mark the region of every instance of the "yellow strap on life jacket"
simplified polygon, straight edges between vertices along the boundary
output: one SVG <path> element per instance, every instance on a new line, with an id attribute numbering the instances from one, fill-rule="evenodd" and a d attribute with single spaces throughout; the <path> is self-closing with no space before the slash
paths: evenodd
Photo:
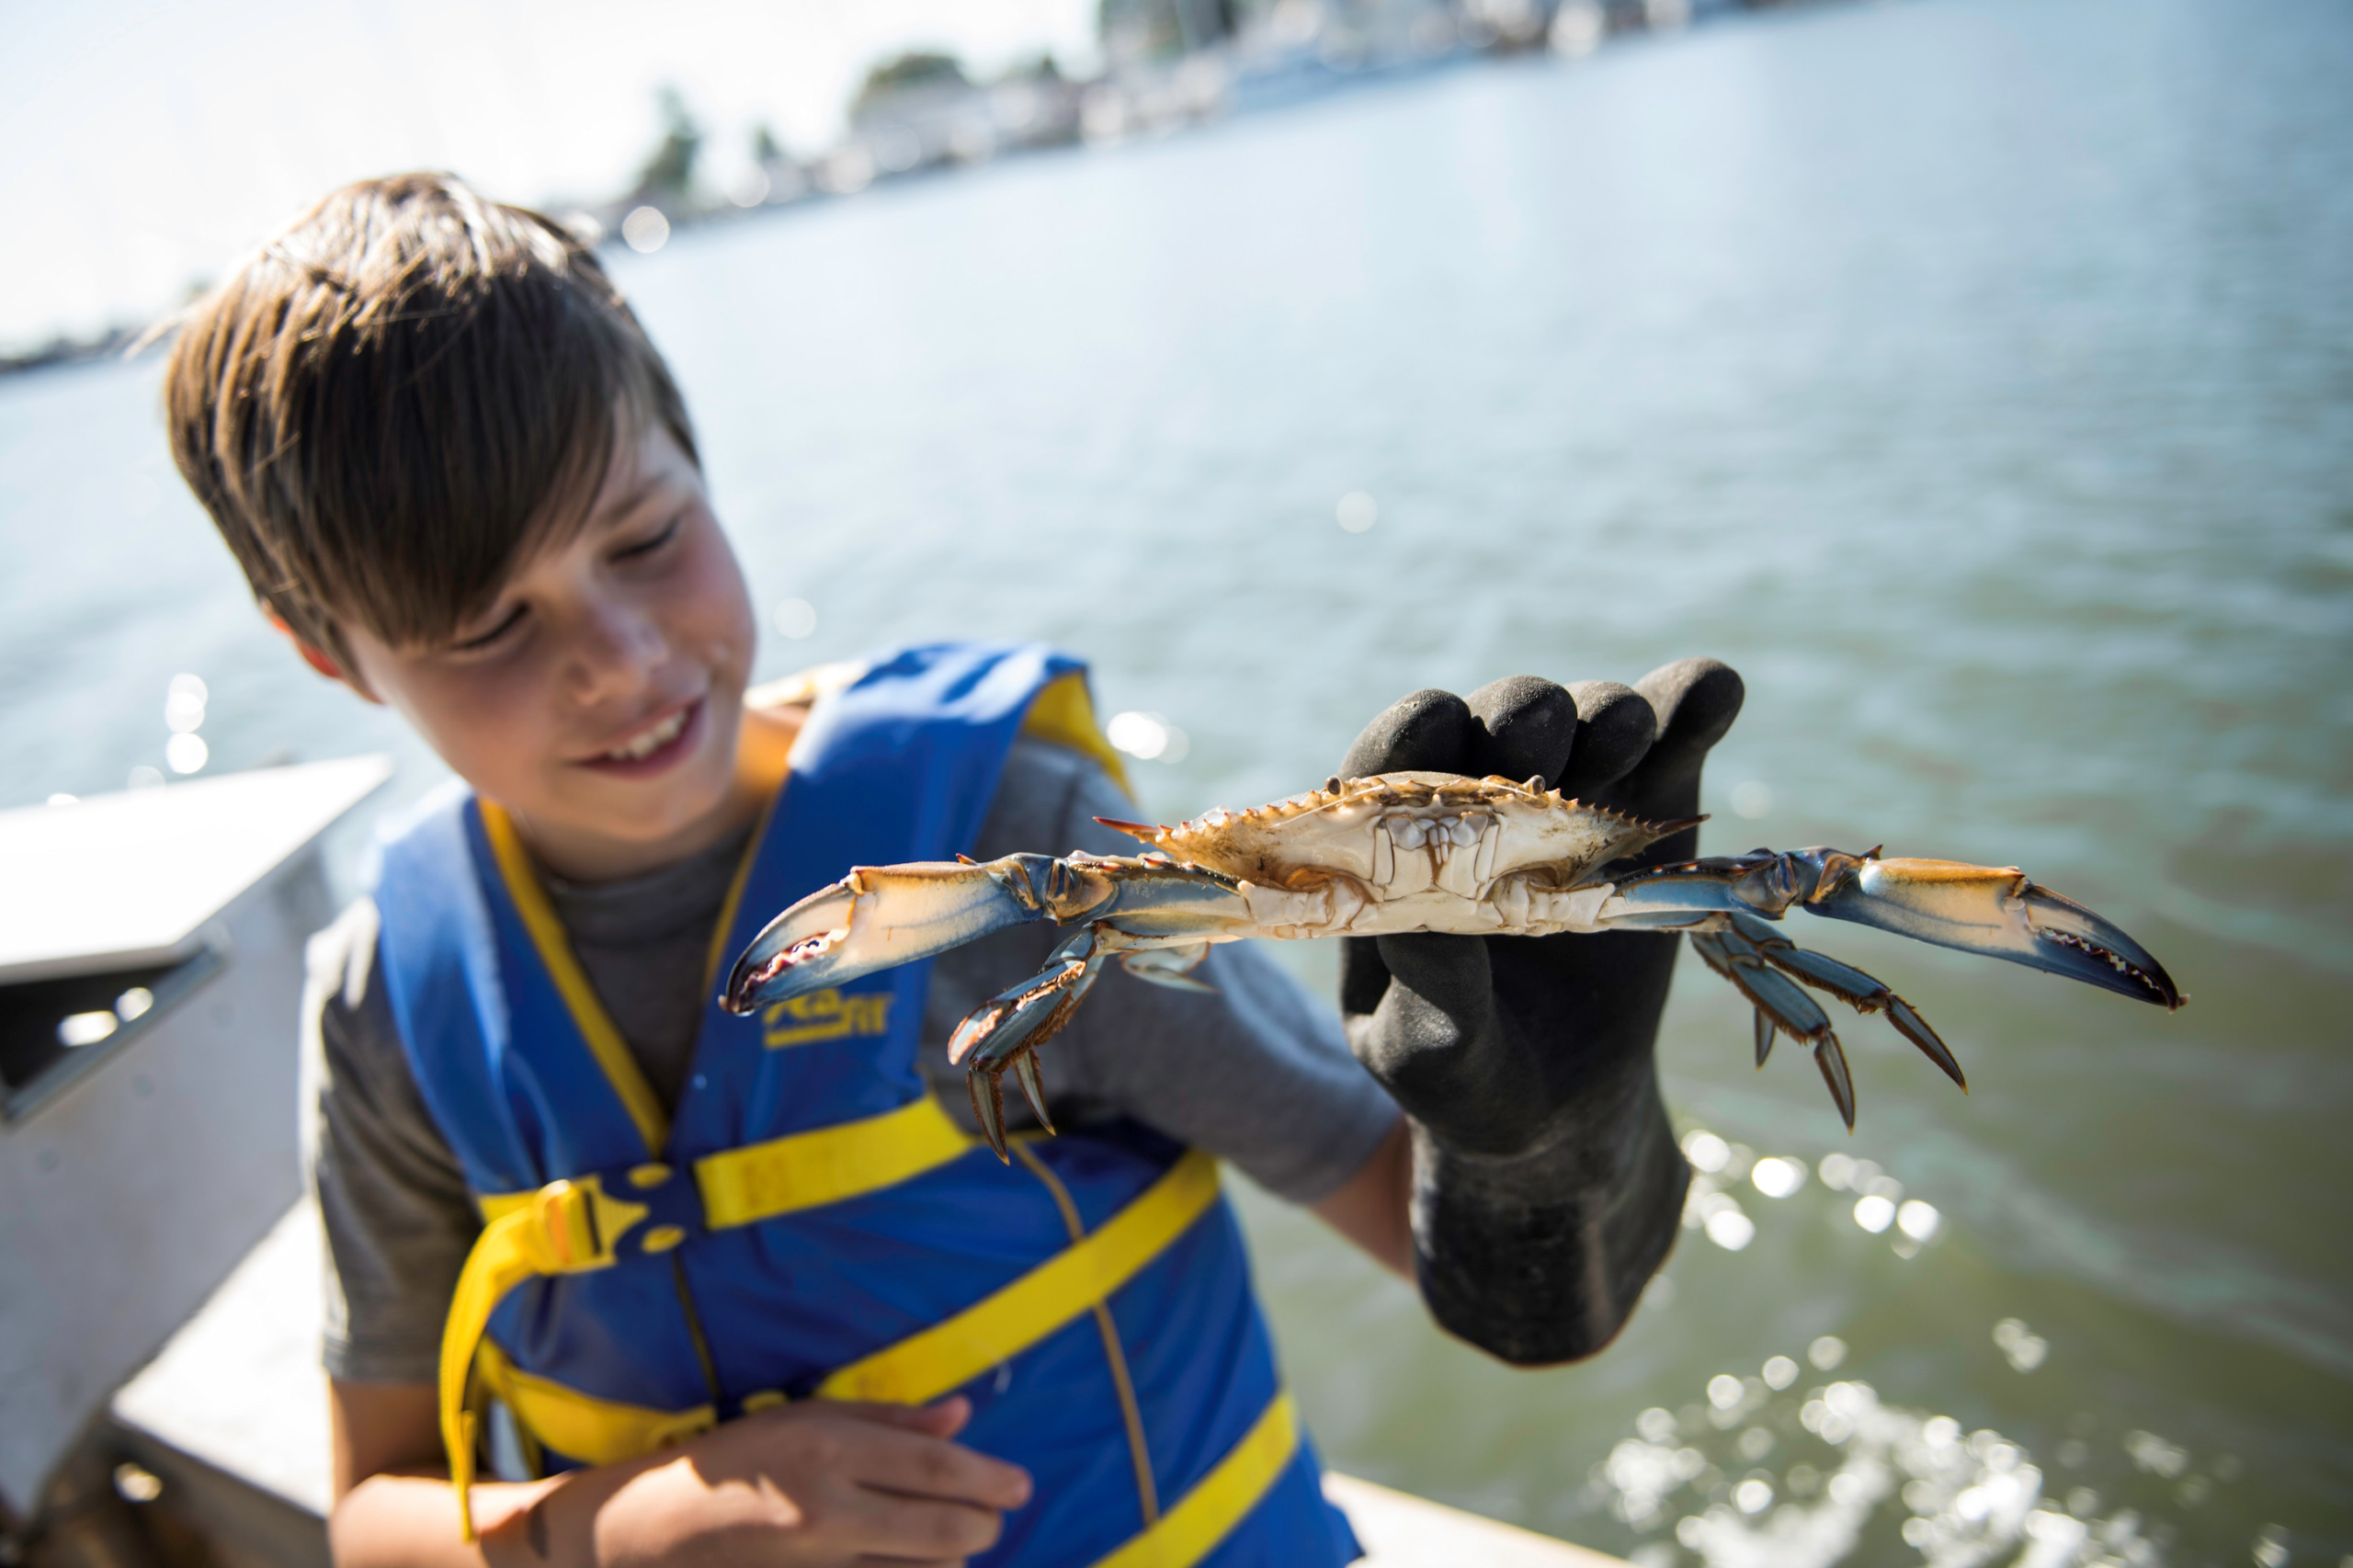
<path id="1" fill-rule="evenodd" d="M 726 1229 L 863 1195 L 911 1179 L 961 1155 L 976 1144 L 927 1094 L 889 1113 L 721 1152 L 698 1161 L 693 1167 L 709 1229 Z M 487 1221 L 535 1201 L 537 1192 L 482 1195 L 477 1199 Z"/>
<path id="2" fill-rule="evenodd" d="M 780 1214 L 836 1202 L 896 1185 L 961 1156 L 978 1142 L 957 1126 L 927 1093 L 899 1109 L 872 1118 L 726 1151 L 699 1160 L 694 1166 L 709 1228 L 721 1229 L 747 1224 Z"/>
<path id="3" fill-rule="evenodd" d="M 475 1417 L 466 1402 L 472 1369 L 492 1312 L 509 1290 L 535 1277 L 588 1270 L 612 1264 L 611 1241 L 647 1213 L 646 1208 L 604 1195 L 599 1178 L 551 1183 L 484 1225 L 462 1268 L 445 1323 L 438 1369 L 439 1423 L 457 1495 L 463 1540 L 475 1540 L 470 1503 L 476 1439 Z"/>
<path id="4" fill-rule="evenodd" d="M 583 1396 L 566 1386 L 517 1369 L 494 1340 L 484 1339 L 480 1347 L 477 1368 L 485 1390 L 506 1403 L 520 1426 L 540 1444 L 590 1465 L 612 1464 L 653 1452 L 703 1432 L 716 1424 L 716 1408 L 709 1403 L 676 1412 Z"/>
<path id="5" fill-rule="evenodd" d="M 1299 1426 L 1295 1403 L 1288 1392 L 1279 1392 L 1247 1433 L 1185 1495 L 1143 1531 L 1095 1564 L 1095 1568 L 1188 1568 L 1210 1553 L 1248 1515 L 1291 1462 L 1299 1443 Z"/>
<path id="6" fill-rule="evenodd" d="M 933 1326 L 833 1372 L 818 1386 L 817 1397 L 914 1404 L 926 1402 L 963 1384 L 1055 1332 L 1115 1291 L 1195 1221 L 1216 1199 L 1219 1188 L 1215 1160 L 1198 1150 L 1190 1152 L 1101 1227 L 976 1303 Z"/>

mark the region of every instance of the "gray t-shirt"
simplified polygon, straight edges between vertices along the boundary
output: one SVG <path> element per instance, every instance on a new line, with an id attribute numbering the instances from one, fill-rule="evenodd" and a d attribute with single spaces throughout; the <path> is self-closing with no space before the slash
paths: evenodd
<path id="1" fill-rule="evenodd" d="M 1039 1051 L 1051 1111 L 1061 1129 L 1127 1115 L 1228 1160 L 1279 1197 L 1309 1203 L 1330 1193 L 1361 1167 L 1396 1120 L 1395 1107 L 1348 1054 L 1336 1017 L 1250 945 L 1222 945 L 1194 974 L 1217 994 L 1198 995 L 1141 982 L 1108 965 L 1070 1026 Z M 435 1380 L 443 1316 L 481 1221 L 456 1159 L 430 1117 L 408 1068 L 384 988 L 373 984 L 378 919 L 373 903 L 363 899 L 313 941 L 304 1016 L 306 1142 L 328 1246 L 325 1366 L 333 1378 L 355 1382 L 427 1383 Z M 584 970 L 656 1091 L 674 1102 L 695 1046 L 709 934 L 745 843 L 741 837 L 643 877 L 590 887 L 548 879 L 548 891 Z M 973 852 L 981 859 L 1017 852 L 1126 854 L 1135 844 L 1091 820 L 1134 811 L 1096 764 L 1062 747 L 1023 739 L 1015 744 Z M 1003 931 L 934 960 L 920 1060 L 937 1098 L 957 1121 L 975 1131 L 961 1070 L 947 1063 L 944 1045 L 957 1020 L 985 998 L 1039 970 L 1064 931 L 1041 924 Z M 1008 1123 L 1030 1122 L 1018 1093 L 1006 1094 Z"/>

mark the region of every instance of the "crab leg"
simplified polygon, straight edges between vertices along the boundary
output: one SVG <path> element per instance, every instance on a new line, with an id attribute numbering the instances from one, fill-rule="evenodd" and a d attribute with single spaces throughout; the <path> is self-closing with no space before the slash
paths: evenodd
<path id="1" fill-rule="evenodd" d="M 1002 1075 L 1011 1068 L 1041 1126 L 1053 1132 L 1036 1060 L 1036 1049 L 1067 1023 L 1107 960 L 1116 955 L 1130 972 L 1161 984 L 1201 993 L 1212 989 L 1186 975 L 1206 954 L 1208 945 L 1175 937 L 1134 937 L 1107 925 L 1094 923 L 1056 947 L 1041 972 L 990 998 L 961 1021 L 948 1043 L 949 1063 L 968 1062 L 968 1088 L 977 1121 L 1000 1160 L 1009 1160 L 1003 1120 Z"/>
<path id="2" fill-rule="evenodd" d="M 1865 1015 L 1885 1011 L 1892 1025 L 1967 1093 L 1966 1077 L 1956 1058 L 1915 1008 L 1875 977 L 1835 959 L 1800 948 L 1755 916 L 1736 914 L 1730 917 L 1730 928 L 1715 938 L 1733 952 L 1745 949 L 1762 961 L 1836 997 Z"/>
<path id="3" fill-rule="evenodd" d="M 1711 967 L 1733 983 L 1755 1006 L 1757 1066 L 1765 1064 L 1776 1028 L 1809 1043 L 1838 1111 L 1851 1131 L 1855 1122 L 1855 1103 L 1851 1076 L 1842 1047 L 1821 1006 L 1789 977 L 1769 966 L 1758 951 L 1730 930 L 1695 935 L 1691 943 Z"/>
<path id="4" fill-rule="evenodd" d="M 1851 1131 L 1854 1122 L 1854 1096 L 1842 1049 L 1819 1006 L 1798 987 L 1797 981 L 1826 992 L 1866 1014 L 1885 1010 L 1896 1028 L 1966 1092 L 1965 1075 L 1949 1051 L 1910 1005 L 1872 976 L 1834 959 L 1799 948 L 1755 916 L 1734 913 L 1721 929 L 1693 934 L 1692 946 L 1713 971 L 1732 982 L 1754 1006 L 1757 1067 L 1765 1065 L 1777 1029 L 1811 1043 L 1840 1114 Z"/>
<path id="5" fill-rule="evenodd" d="M 998 1158 L 1009 1161 L 1003 1121 L 1002 1074 L 1010 1066 L 1041 1126 L 1052 1132 L 1036 1059 L 1036 1047 L 1063 1028 L 1093 983 L 1108 954 L 1100 946 L 1097 929 L 1090 926 L 1057 947 L 1043 971 L 995 995 L 965 1017 L 951 1035 L 947 1052 L 951 1064 L 969 1059 L 968 1085 L 976 1119 Z"/>
<path id="6" fill-rule="evenodd" d="M 863 868 L 800 901 L 771 921 L 737 960 L 722 997 L 726 1007 L 737 1014 L 929 957 L 1011 926 L 1050 920 L 1063 925 L 1116 917 L 1125 932 L 1198 942 L 1247 927 L 1248 909 L 1230 878 L 1157 857 L 1110 858 L 1020 854 L 988 862 L 921 862 L 884 868 Z"/>

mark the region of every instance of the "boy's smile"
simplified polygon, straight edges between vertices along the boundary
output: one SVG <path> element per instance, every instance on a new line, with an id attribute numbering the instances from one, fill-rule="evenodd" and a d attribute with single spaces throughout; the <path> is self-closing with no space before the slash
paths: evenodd
<path id="1" fill-rule="evenodd" d="M 639 726 L 630 737 L 582 762 L 581 766 L 611 769 L 631 777 L 649 777 L 665 769 L 692 750 L 687 733 L 704 711 L 700 699 L 676 708 L 651 722 Z"/>
<path id="2" fill-rule="evenodd" d="M 507 809 L 535 852 L 554 871 L 583 881 L 608 880 L 652 869 L 717 842 L 754 817 L 772 784 L 738 777 L 737 755 L 756 627 L 740 570 L 710 507 L 699 470 L 665 428 L 623 413 L 612 460 L 577 529 L 545 541 L 517 563 L 492 603 L 444 644 L 392 646 L 356 624 L 342 628 L 356 666 L 347 676 L 358 690 L 402 710 L 459 774 Z"/>

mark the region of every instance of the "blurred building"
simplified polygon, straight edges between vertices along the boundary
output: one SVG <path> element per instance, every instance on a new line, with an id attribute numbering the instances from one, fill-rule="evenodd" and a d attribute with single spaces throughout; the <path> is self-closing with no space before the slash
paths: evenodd
<path id="1" fill-rule="evenodd" d="M 820 171 L 819 185 L 830 189 L 853 188 L 869 179 L 907 173 L 947 163 L 977 163 L 1006 150 L 1069 142 L 1078 133 L 1081 90 L 1064 79 L 1051 57 L 1043 56 L 988 85 L 975 84 L 954 56 L 918 51 L 880 63 L 870 71 L 850 109 L 848 138 Z"/>
<path id="2" fill-rule="evenodd" d="M 1248 6 L 1245 0 L 1100 0 L 1097 28 L 1108 58 L 1116 64 L 1169 58 L 1214 47 L 1238 35 Z"/>

